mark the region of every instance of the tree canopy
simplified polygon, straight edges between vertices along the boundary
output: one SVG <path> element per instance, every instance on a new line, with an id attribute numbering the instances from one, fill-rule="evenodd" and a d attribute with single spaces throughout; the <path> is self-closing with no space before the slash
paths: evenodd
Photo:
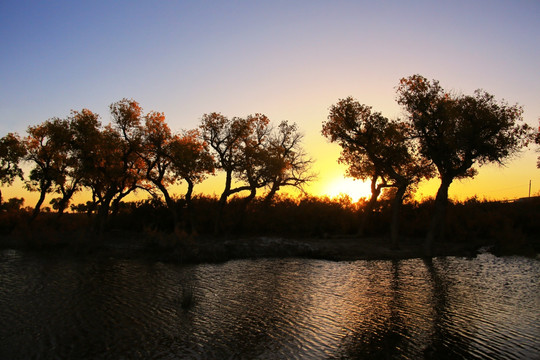
<path id="1" fill-rule="evenodd" d="M 0 139 L 0 185 L 8 184 L 11 185 L 16 177 L 23 178 L 23 172 L 19 165 L 26 154 L 26 148 L 17 134 L 9 133 Z M 0 206 L 2 203 L 2 196 L 0 191 Z"/>
<path id="2" fill-rule="evenodd" d="M 164 200 L 172 215 L 175 231 L 182 216 L 184 231 L 192 227 L 189 217 L 193 187 L 218 170 L 225 174 L 225 184 L 218 202 L 218 213 L 215 224 L 219 228 L 223 210 L 229 198 L 241 193 L 245 195 L 239 202 L 245 211 L 259 191 L 264 193 L 264 203 L 270 203 L 280 188 L 291 186 L 303 190 L 304 185 L 316 177 L 311 170 L 312 161 L 302 148 L 302 135 L 295 124 L 283 121 L 274 127 L 267 115 L 257 113 L 243 117 L 228 117 L 216 112 L 203 115 L 198 129 L 173 132 L 167 123 L 165 114 L 155 111 L 144 112 L 139 103 L 131 99 L 123 99 L 110 105 L 111 122 L 103 126 L 99 116 L 87 109 L 73 112 L 66 118 L 52 118 L 29 128 L 22 141 L 17 134 L 8 134 L 0 139 L 0 184 L 11 184 L 16 177 L 24 178 L 19 162 L 24 161 L 32 167 L 25 181 L 27 189 L 40 193 L 32 218 L 37 216 L 47 194 L 54 193 L 61 195 L 50 201 L 60 216 L 67 207 L 74 193 L 85 188 L 92 192 L 92 200 L 88 208 L 97 209 L 96 228 L 103 229 L 108 213 L 115 213 L 122 199 L 139 189 L 147 191 L 158 201 Z M 477 90 L 471 95 L 455 94 L 444 90 L 437 80 L 428 80 L 419 74 L 399 80 L 396 99 L 405 111 L 405 118 L 391 119 L 350 97 L 340 100 L 330 108 L 327 121 L 322 124 L 322 135 L 343 148 L 338 161 L 347 165 L 347 175 L 365 181 L 371 181 L 372 195 L 364 214 L 369 214 L 383 188 L 393 188 L 393 212 L 391 238 L 397 243 L 397 215 L 406 195 L 413 192 L 420 181 L 434 176 L 437 171 L 441 183 L 436 196 L 434 215 L 426 237 L 426 249 L 432 245 L 436 230 L 442 228 L 449 187 L 454 180 L 475 176 L 477 167 L 489 163 L 503 164 L 531 141 L 540 142 L 540 130 L 535 132 L 522 120 L 523 109 L 517 105 L 511 105 L 482 90 Z M 179 197 L 171 192 L 172 186 L 181 182 L 187 183 L 187 192 Z"/>
<path id="3" fill-rule="evenodd" d="M 72 133 L 67 120 L 58 118 L 52 118 L 38 125 L 29 127 L 27 131 L 28 135 L 25 139 L 25 146 L 27 150 L 27 154 L 25 160 L 34 165 L 26 182 L 27 189 L 31 191 L 38 191 L 40 195 L 31 218 L 34 219 L 38 214 L 45 198 L 46 194 L 64 187 L 74 160 L 72 156 Z"/>
<path id="4" fill-rule="evenodd" d="M 503 101 L 497 101 L 494 96 L 482 90 L 476 90 L 473 95 L 455 95 L 444 90 L 437 80 L 430 81 L 419 74 L 401 79 L 397 91 L 397 102 L 402 105 L 408 116 L 407 120 L 414 136 L 418 139 L 421 154 L 436 166 L 441 182 L 436 198 L 436 210 L 426 240 L 426 252 L 430 253 L 436 229 L 441 227 L 444 216 L 444 211 L 448 198 L 448 189 L 453 180 L 474 176 L 477 172 L 475 166 L 493 162 L 502 164 L 531 140 L 531 129 L 522 119 L 523 108 L 517 105 L 510 105 Z"/>
<path id="5" fill-rule="evenodd" d="M 72 112 L 65 118 L 53 118 L 28 128 L 26 137 L 21 141 L 17 134 L 9 134 L 0 139 L 0 184 L 11 184 L 16 177 L 24 178 L 19 162 L 24 161 L 31 165 L 30 174 L 24 181 L 28 190 L 40 192 L 39 199 L 33 210 L 32 220 L 38 215 L 48 193 L 55 193 L 61 195 L 50 200 L 59 217 L 68 206 L 73 195 L 81 189 L 89 189 L 93 198 L 83 208 L 91 214 L 96 210 L 94 229 L 102 233 L 110 213 L 115 214 L 124 198 L 139 189 L 147 190 L 157 202 L 163 199 L 172 216 L 175 232 L 191 232 L 194 225 L 191 220 L 192 195 L 194 186 L 219 169 L 226 173 L 225 187 L 219 203 L 222 208 L 230 196 L 242 192 L 249 194 L 244 199 L 245 207 L 256 195 L 258 190 L 266 188 L 266 201 L 270 202 L 276 193 L 285 185 L 300 188 L 314 176 L 308 171 L 311 161 L 301 147 L 301 136 L 295 124 L 290 125 L 285 121 L 273 128 L 268 117 L 262 114 L 228 118 L 218 113 L 205 114 L 198 129 L 172 132 L 163 113 L 155 111 L 144 112 L 140 104 L 134 100 L 125 98 L 110 105 L 111 122 L 103 125 L 98 115 L 87 109 Z M 188 185 L 185 194 L 178 196 L 172 192 L 172 185 L 182 182 Z"/>
<path id="6" fill-rule="evenodd" d="M 416 145 L 410 135 L 408 125 L 398 120 L 390 120 L 378 112 L 373 112 L 371 107 L 360 103 L 350 96 L 331 106 L 328 121 L 323 123 L 322 134 L 333 142 L 337 142 L 342 148 L 341 155 L 338 161 L 347 165 L 347 175 L 360 180 L 370 180 L 372 193 L 359 233 L 362 234 L 365 222 L 373 208 L 382 188 L 393 187 L 397 189 L 395 197 L 396 201 L 395 205 L 396 213 L 392 223 L 392 234 L 393 242 L 397 245 L 397 221 L 398 209 L 401 205 L 405 192 L 412 189 L 421 179 L 432 177 L 432 170 L 429 164 L 419 155 Z"/>
<path id="7" fill-rule="evenodd" d="M 262 114 L 249 115 L 244 118 L 236 117 L 230 118 L 218 113 L 212 113 L 203 115 L 200 128 L 203 140 L 207 143 L 214 157 L 216 168 L 225 173 L 225 185 L 219 201 L 219 206 L 216 223 L 216 232 L 221 232 L 220 223 L 227 200 L 230 196 L 244 191 L 248 192 L 243 203 L 245 208 L 249 203 L 256 196 L 258 189 L 269 188 L 266 197 L 268 203 L 281 187 L 290 186 L 301 188 L 303 184 L 311 180 L 313 176 L 309 171 L 311 160 L 306 156 L 301 147 L 301 137 L 295 125 L 290 125 L 286 122 L 282 122 L 275 131 L 270 124 L 270 119 Z"/>

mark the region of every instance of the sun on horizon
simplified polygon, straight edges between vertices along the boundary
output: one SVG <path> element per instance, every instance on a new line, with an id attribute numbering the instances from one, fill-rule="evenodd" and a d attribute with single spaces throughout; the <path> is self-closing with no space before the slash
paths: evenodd
<path id="1" fill-rule="evenodd" d="M 369 198 L 371 194 L 370 184 L 366 182 L 348 177 L 338 176 L 328 183 L 324 190 L 325 194 L 332 198 L 337 197 L 341 195 L 347 195 L 355 202 L 362 198 Z"/>

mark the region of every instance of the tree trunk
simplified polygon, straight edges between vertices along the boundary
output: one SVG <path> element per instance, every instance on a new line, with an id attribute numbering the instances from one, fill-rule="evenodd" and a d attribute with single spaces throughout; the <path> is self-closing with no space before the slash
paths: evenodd
<path id="1" fill-rule="evenodd" d="M 180 227 L 180 223 L 177 208 L 176 203 L 171 197 L 167 189 L 161 182 L 155 181 L 154 183 L 162 193 L 164 197 L 167 207 L 171 214 L 173 222 L 173 229 L 176 234 Z"/>
<path id="2" fill-rule="evenodd" d="M 97 230 L 99 237 L 103 234 L 105 229 L 105 225 L 107 221 L 110 205 L 110 200 L 104 200 L 102 204 L 99 207 L 96 218 L 97 224 L 96 230 Z"/>
<path id="3" fill-rule="evenodd" d="M 192 197 L 194 186 L 194 185 L 193 181 L 186 179 L 186 180 L 188 187 L 187 191 L 185 195 L 186 209 L 186 217 L 185 230 L 187 234 L 191 234 L 194 232 L 194 228 L 193 211 Z"/>
<path id="4" fill-rule="evenodd" d="M 280 187 L 278 182 L 274 182 L 270 190 L 263 200 L 263 203 L 265 207 L 269 207 L 272 201 Z"/>
<path id="5" fill-rule="evenodd" d="M 57 220 L 59 220 L 64 213 L 64 212 L 67 207 L 67 206 L 75 191 L 75 188 L 69 190 L 64 193 L 62 198 L 59 203 L 58 211 L 57 216 Z"/>
<path id="6" fill-rule="evenodd" d="M 41 190 L 39 199 L 34 208 L 32 215 L 30 219 L 30 222 L 34 221 L 40 212 L 40 208 L 43 203 L 45 199 L 46 194 L 48 189 L 48 187 L 46 187 Z"/>
<path id="7" fill-rule="evenodd" d="M 214 234 L 217 235 L 221 234 L 222 230 L 222 219 L 225 208 L 226 203 L 229 195 L 232 182 L 232 172 L 227 170 L 226 177 L 226 181 L 225 188 L 219 200 L 218 205 L 218 210 L 216 216 L 215 223 Z"/>
<path id="8" fill-rule="evenodd" d="M 239 208 L 238 220 L 235 227 L 235 233 L 239 233 L 243 230 L 243 226 L 248 206 L 253 199 L 255 198 L 256 194 L 256 188 L 252 187 L 250 191 L 250 194 L 243 199 L 242 202 L 240 209 Z"/>
<path id="9" fill-rule="evenodd" d="M 0 210 L 2 206 L 2 193 L 0 188 Z"/>
<path id="10" fill-rule="evenodd" d="M 59 201 L 57 215 L 57 220 L 58 220 L 62 217 L 67 206 L 67 201 L 63 200 L 65 199 L 63 198 Z"/>
<path id="11" fill-rule="evenodd" d="M 427 257 L 432 257 L 435 238 L 437 232 L 441 227 L 444 221 L 445 217 L 448 200 L 448 190 L 451 183 L 453 179 L 443 178 L 442 180 L 436 196 L 434 213 L 430 223 L 424 244 L 424 255 Z"/>
<path id="12" fill-rule="evenodd" d="M 381 187 L 376 184 L 377 179 L 376 177 L 372 179 L 371 186 L 371 196 L 369 201 L 365 208 L 360 224 L 357 235 L 362 238 L 365 234 L 365 228 L 368 221 L 371 217 L 374 208 L 381 191 Z"/>
<path id="13" fill-rule="evenodd" d="M 394 250 L 399 248 L 399 219 L 404 195 L 408 186 L 399 186 L 393 200 L 392 209 L 391 232 L 391 246 Z"/>
<path id="14" fill-rule="evenodd" d="M 111 215 L 115 216 L 118 214 L 119 210 L 119 203 L 120 205 L 122 199 L 129 195 L 130 193 L 136 189 L 136 188 L 137 187 L 133 186 L 132 187 L 128 189 L 124 192 L 121 191 L 116 193 L 119 194 L 116 196 L 112 202 L 112 208 Z M 113 196 L 114 198 L 114 193 Z"/>
<path id="15" fill-rule="evenodd" d="M 118 196 L 112 201 L 111 212 L 112 219 L 115 219 L 119 211 L 119 205 L 121 201 L 122 197 Z"/>
<path id="16" fill-rule="evenodd" d="M 102 200 L 99 206 L 97 211 L 96 222 L 96 230 L 99 236 L 103 235 L 107 221 L 109 213 L 111 201 L 114 196 L 114 192 L 111 191 L 107 193 L 105 197 Z"/>

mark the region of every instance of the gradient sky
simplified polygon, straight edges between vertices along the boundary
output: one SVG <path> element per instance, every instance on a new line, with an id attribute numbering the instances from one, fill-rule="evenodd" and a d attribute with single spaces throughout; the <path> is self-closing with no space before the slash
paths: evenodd
<path id="1" fill-rule="evenodd" d="M 305 136 L 304 147 L 314 159 L 319 178 L 308 190 L 315 195 L 354 192 L 350 185 L 340 185 L 345 168 L 335 163 L 341 149 L 321 136 L 322 122 L 326 120 L 329 107 L 341 98 L 352 96 L 392 119 L 403 114 L 395 101 L 395 89 L 400 78 L 416 74 L 438 80 L 445 89 L 469 94 L 479 87 L 512 104 L 518 103 L 524 107 L 524 120 L 536 128 L 540 114 L 540 1 L 524 1 L 222 1 L 1 1 L 0 7 L 0 136 L 13 131 L 24 134 L 27 127 L 54 117 L 66 117 L 71 109 L 87 108 L 100 114 L 104 123 L 109 123 L 108 105 L 125 97 L 137 100 L 145 111 L 163 111 L 171 128 L 175 130 L 197 128 L 202 114 L 216 111 L 228 116 L 244 116 L 257 112 L 266 114 L 276 124 L 282 120 L 296 122 Z M 449 196 L 462 199 L 475 195 L 495 199 L 527 196 L 531 179 L 533 195 L 540 193 L 540 170 L 536 168 L 536 154 L 533 146 L 503 167 L 485 165 L 475 179 L 452 183 Z M 218 178 L 207 181 L 195 189 L 211 194 L 222 192 L 223 182 Z M 434 196 L 439 182 L 433 180 L 419 189 L 419 196 Z M 3 190 L 5 198 L 21 195 L 20 184 Z M 367 187 L 355 181 L 354 186 L 366 193 Z M 33 197 L 23 194 L 31 203 Z"/>

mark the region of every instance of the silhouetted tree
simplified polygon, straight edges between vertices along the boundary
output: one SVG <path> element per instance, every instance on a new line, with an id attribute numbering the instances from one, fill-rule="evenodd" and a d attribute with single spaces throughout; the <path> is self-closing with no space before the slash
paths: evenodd
<path id="1" fill-rule="evenodd" d="M 268 174 L 267 185 L 268 191 L 264 199 L 265 204 L 269 204 L 280 189 L 285 186 L 291 186 L 303 191 L 303 185 L 313 180 L 316 176 L 310 171 L 313 160 L 309 158 L 301 146 L 302 136 L 298 131 L 296 123 L 291 125 L 286 121 L 282 121 L 279 125 L 276 131 L 272 132 L 265 147 L 268 153 L 266 165 L 268 169 Z"/>
<path id="2" fill-rule="evenodd" d="M 445 91 L 436 80 L 430 81 L 419 75 L 414 75 L 407 78 L 402 78 L 397 89 L 397 101 L 407 111 L 409 122 L 414 134 L 419 140 L 421 154 L 433 162 L 437 168 L 441 182 L 435 201 L 435 211 L 426 237 L 425 246 L 426 255 L 431 255 L 435 233 L 442 225 L 448 198 L 448 189 L 453 180 L 474 176 L 476 172 L 474 164 L 482 165 L 493 162 L 503 164 L 504 160 L 514 154 L 527 143 L 531 136 L 530 129 L 526 124 L 522 124 L 522 108 L 517 105 L 511 106 L 504 102 L 497 102 L 493 96 L 481 90 L 474 91 L 474 95 L 453 95 Z"/>
<path id="3" fill-rule="evenodd" d="M 22 161 L 26 154 L 26 149 L 23 142 L 22 142 L 17 134 L 13 133 L 9 133 L 0 139 L 0 185 L 11 185 L 17 176 L 23 180 L 23 174 L 22 170 L 18 164 Z M 0 207 L 2 204 L 2 193 L 0 188 Z"/>
<path id="4" fill-rule="evenodd" d="M 144 164 L 137 154 L 140 146 L 137 125 L 143 111 L 138 104 L 132 100 L 124 99 L 110 105 L 113 124 L 101 128 L 97 116 L 90 116 L 79 124 L 76 142 L 79 147 L 81 166 L 84 176 L 82 180 L 83 185 L 91 189 L 93 200 L 97 207 L 96 230 L 102 233 L 112 206 L 113 213 L 123 198 L 137 189 L 144 186 L 143 178 Z"/>
<path id="5" fill-rule="evenodd" d="M 65 137 L 69 140 L 69 146 L 66 153 L 65 166 L 61 180 L 56 182 L 54 191 L 60 194 L 60 198 L 54 199 L 50 202 L 58 212 L 59 218 L 68 206 L 74 194 L 81 189 L 83 178 L 85 174 L 82 168 L 82 157 L 92 156 L 92 148 L 94 145 L 94 140 L 88 132 L 94 125 L 99 126 L 98 116 L 87 109 L 83 109 L 81 112 L 72 110 L 64 125 L 68 127 L 69 136 Z M 81 139 L 84 133 L 85 140 Z M 82 146 L 86 143 L 86 147 Z"/>
<path id="6" fill-rule="evenodd" d="M 52 118 L 39 125 L 29 127 L 27 131 L 28 135 L 25 140 L 25 144 L 27 151 L 26 160 L 33 163 L 33 168 L 30 173 L 29 178 L 26 182 L 27 189 L 31 191 L 39 191 L 40 195 L 38 201 L 35 206 L 30 220 L 35 219 L 40 212 L 40 208 L 44 201 L 46 194 L 55 190 L 55 186 L 64 184 L 70 167 L 71 135 L 68 121 L 63 119 Z"/>
<path id="7" fill-rule="evenodd" d="M 184 228 L 190 234 L 193 230 L 193 212 L 192 197 L 194 186 L 204 180 L 208 174 L 214 174 L 214 160 L 208 151 L 207 144 L 200 139 L 198 130 L 190 130 L 174 136 L 168 147 L 168 156 L 171 162 L 171 171 L 178 177 L 187 182 L 187 190 L 184 196 L 186 207 L 186 215 Z"/>
<path id="8" fill-rule="evenodd" d="M 92 195 L 92 205 L 88 207 L 95 211 L 97 204 L 96 188 L 100 186 L 98 167 L 104 160 L 100 156 L 99 146 L 102 140 L 102 125 L 99 119 L 99 115 L 87 109 L 83 109 L 80 113 L 73 111 L 70 121 L 70 127 L 73 133 L 73 144 L 74 158 L 77 160 L 74 171 L 76 177 L 80 178 L 80 185 L 86 187 L 90 188 Z"/>
<path id="9" fill-rule="evenodd" d="M 130 136 L 126 135 L 125 139 L 130 142 L 139 141 L 141 146 L 137 148 L 137 154 L 143 161 L 145 165 L 144 170 L 145 178 L 155 187 L 160 191 L 164 198 L 167 206 L 172 215 L 174 228 L 176 229 L 178 225 L 178 212 L 176 208 L 176 204 L 169 191 L 168 186 L 176 182 L 177 178 L 171 170 L 171 166 L 172 162 L 169 155 L 169 146 L 173 139 L 172 133 L 165 120 L 165 114 L 157 112 L 150 112 L 145 117 L 145 124 L 141 125 L 139 119 L 130 126 L 137 127 L 139 131 Z M 146 189 L 152 192 L 152 187 Z"/>
<path id="10" fill-rule="evenodd" d="M 244 191 L 249 192 L 240 202 L 240 208 L 235 229 L 240 230 L 247 207 L 256 196 L 259 189 L 269 188 L 264 201 L 269 203 L 282 186 L 293 186 L 299 188 L 314 177 L 309 171 L 311 161 L 300 147 L 301 136 L 297 131 L 296 125 L 290 125 L 286 122 L 282 122 L 274 132 L 269 125 L 270 121 L 266 116 L 261 114 L 250 115 L 245 118 L 236 118 L 229 119 L 220 114 L 214 113 L 203 116 L 201 127 L 203 139 L 209 146 L 215 156 L 216 162 L 216 168 L 223 170 L 226 177 L 225 188 L 219 200 L 218 213 L 216 221 L 216 232 L 220 231 L 221 219 L 225 205 L 229 196 Z M 233 188 L 233 179 L 238 180 L 237 186 Z"/>
<path id="11" fill-rule="evenodd" d="M 350 97 L 340 101 L 331 107 L 327 122 L 323 123 L 322 134 L 333 142 L 338 142 L 342 149 L 338 162 L 348 165 L 346 172 L 347 176 L 364 181 L 370 179 L 371 196 L 364 210 L 364 215 L 361 221 L 358 231 L 359 236 L 363 236 L 367 222 L 375 206 L 377 200 L 383 188 L 389 186 L 381 168 L 375 164 L 363 147 L 355 143 L 362 143 L 364 147 L 375 148 L 383 143 L 380 131 L 376 125 L 386 123 L 386 119 L 379 113 L 371 114 L 371 108 L 361 104 Z M 378 138 L 373 135 L 379 134 Z"/>
<path id="12" fill-rule="evenodd" d="M 24 198 L 17 198 L 13 197 L 15 198 L 10 198 L 5 202 L 2 204 L 2 208 L 8 211 L 19 211 L 22 207 L 24 203 Z"/>
<path id="13" fill-rule="evenodd" d="M 258 189 L 267 186 L 270 177 L 272 166 L 271 154 L 267 145 L 271 130 L 269 126 L 270 120 L 264 115 L 257 114 L 248 116 L 247 120 L 252 124 L 252 131 L 241 142 L 241 146 L 243 150 L 243 156 L 241 159 L 239 171 L 236 174 L 237 178 L 247 184 L 249 193 L 242 201 L 241 205 L 240 214 L 237 223 L 238 231 L 241 228 L 245 212 L 250 202 L 256 197 Z"/>
<path id="14" fill-rule="evenodd" d="M 409 134 L 407 126 L 403 123 L 398 121 L 391 121 L 378 112 L 372 112 L 371 107 L 361 104 L 353 98 L 349 97 L 341 100 L 330 108 L 329 120 L 323 124 L 323 135 L 333 142 L 337 142 L 342 148 L 340 162 L 348 165 L 347 175 L 362 180 L 370 179 L 372 193 L 358 232 L 362 235 L 367 220 L 374 207 L 382 189 L 386 187 L 395 187 L 391 235 L 393 245 L 397 247 L 398 239 L 398 228 L 399 210 L 406 192 L 416 186 L 421 179 L 431 176 L 432 172 L 428 163 L 421 159 Z"/>
<path id="15" fill-rule="evenodd" d="M 204 179 L 206 173 L 212 171 L 213 161 L 207 153 L 203 142 L 199 140 L 197 131 L 187 131 L 180 135 L 173 135 L 165 120 L 164 113 L 151 112 L 145 116 L 145 124 L 140 128 L 141 144 L 138 153 L 145 163 L 145 177 L 161 192 L 172 215 L 175 233 L 182 231 L 191 231 L 190 213 L 191 209 L 191 201 L 194 185 Z M 180 221 L 177 206 L 169 191 L 167 186 L 185 179 L 188 185 L 187 191 L 184 196 L 188 213 L 184 222 L 184 226 L 180 229 Z"/>
<path id="16" fill-rule="evenodd" d="M 216 233 L 221 232 L 221 224 L 223 212 L 228 198 L 232 195 L 244 191 L 250 191 L 248 198 L 254 198 L 254 192 L 259 184 L 259 174 L 256 169 L 262 162 L 260 158 L 255 157 L 259 155 L 256 145 L 261 141 L 261 137 L 265 135 L 268 122 L 266 116 L 258 114 L 244 118 L 235 117 L 230 119 L 218 113 L 203 114 L 200 127 L 203 139 L 209 146 L 216 162 L 216 168 L 225 172 L 225 186 L 219 200 L 215 228 Z M 247 181 L 233 188 L 233 177 Z"/>

